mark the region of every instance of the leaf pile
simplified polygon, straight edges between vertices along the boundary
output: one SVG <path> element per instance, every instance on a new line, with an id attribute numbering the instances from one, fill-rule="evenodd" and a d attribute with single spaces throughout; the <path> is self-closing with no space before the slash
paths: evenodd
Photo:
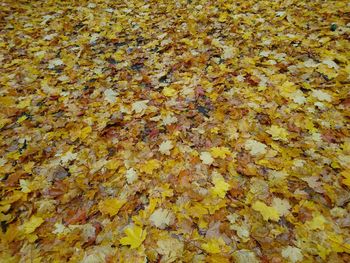
<path id="1" fill-rule="evenodd" d="M 0 262 L 177 262 L 350 262 L 350 134 L 349 130 L 350 82 L 350 7 L 347 1 L 266 0 L 228 1 L 179 0 L 119 1 L 100 0 L 92 1 L 6 1 L 1 2 L 0 67 L 0 223 Z"/>

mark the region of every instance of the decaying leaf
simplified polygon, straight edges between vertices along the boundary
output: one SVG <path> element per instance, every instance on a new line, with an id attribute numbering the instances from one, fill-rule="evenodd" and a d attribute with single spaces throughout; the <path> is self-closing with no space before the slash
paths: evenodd
<path id="1" fill-rule="evenodd" d="M 151 220 L 152 224 L 158 228 L 163 229 L 168 226 L 170 225 L 173 220 L 173 214 L 169 211 L 165 209 L 160 208 L 156 210 L 155 210 L 150 217 L 150 222 Z"/>

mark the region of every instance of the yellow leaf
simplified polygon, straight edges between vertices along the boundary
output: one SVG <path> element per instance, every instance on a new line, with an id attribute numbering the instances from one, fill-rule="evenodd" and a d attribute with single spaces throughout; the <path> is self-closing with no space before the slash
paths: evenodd
<path id="1" fill-rule="evenodd" d="M 26 115 L 22 115 L 21 117 L 17 119 L 17 123 L 21 123 L 22 122 L 28 118 Z"/>
<path id="2" fill-rule="evenodd" d="M 5 242 L 9 243 L 16 239 L 16 238 L 20 232 L 20 229 L 14 224 L 9 224 L 7 229 L 5 233 L 4 234 L 1 230 L 0 235 L 0 239 Z M 1 256 L 1 252 L 0 254 Z M 2 257 L 1 259 L 3 259 Z M 18 262 L 17 260 L 16 262 Z"/>
<path id="3" fill-rule="evenodd" d="M 105 165 L 106 168 L 110 170 L 115 170 L 121 166 L 122 165 L 122 161 L 115 159 L 111 159 L 113 160 L 109 160 Z"/>
<path id="4" fill-rule="evenodd" d="M 0 118 L 0 129 L 1 129 L 8 124 L 11 123 L 11 119 L 5 118 Z"/>
<path id="5" fill-rule="evenodd" d="M 228 14 L 225 12 L 224 13 L 220 13 L 218 20 L 220 22 L 225 22 L 227 19 Z"/>
<path id="6" fill-rule="evenodd" d="M 141 227 L 134 225 L 136 226 L 126 228 L 124 232 L 126 235 L 126 237 L 121 238 L 120 241 L 122 245 L 130 245 L 130 248 L 134 249 L 135 248 L 139 247 L 145 239 L 147 234 L 145 229 L 144 231 Z"/>
<path id="7" fill-rule="evenodd" d="M 8 205 L 0 206 L 0 212 L 5 212 L 6 213 L 11 207 L 11 205 L 10 204 L 6 204 Z"/>
<path id="8" fill-rule="evenodd" d="M 160 162 L 158 160 L 154 159 L 147 161 L 145 164 L 141 165 L 140 170 L 145 173 L 148 174 L 152 174 L 154 170 L 155 170 L 161 167 Z"/>
<path id="9" fill-rule="evenodd" d="M 18 160 L 20 158 L 21 154 L 19 151 L 14 151 L 12 152 L 8 154 L 7 153 L 7 158 L 15 160 Z"/>
<path id="10" fill-rule="evenodd" d="M 267 89 L 267 87 L 265 86 L 258 86 L 258 91 L 263 91 Z"/>
<path id="11" fill-rule="evenodd" d="M 215 253 L 219 253 L 221 252 L 219 244 L 216 239 L 211 239 L 206 243 L 202 244 L 201 247 L 203 249 L 208 253 L 215 254 Z"/>
<path id="12" fill-rule="evenodd" d="M 228 255 L 222 254 L 213 254 L 206 257 L 206 262 L 215 263 L 228 263 L 233 262 L 226 256 Z"/>
<path id="13" fill-rule="evenodd" d="M 25 193 L 29 193 L 33 190 L 30 189 L 30 182 L 28 180 L 20 179 L 20 183 L 21 191 Z"/>
<path id="14" fill-rule="evenodd" d="M 229 190 L 230 186 L 229 184 L 225 182 L 224 178 L 220 175 L 219 174 L 215 174 L 213 177 L 213 182 L 215 186 L 212 189 L 212 193 L 216 196 L 221 197 L 219 198 L 224 198 L 226 194 L 227 191 Z"/>
<path id="15" fill-rule="evenodd" d="M 1 211 L 0 213 L 0 221 L 9 222 L 11 220 L 12 216 L 11 214 L 3 214 Z"/>
<path id="16" fill-rule="evenodd" d="M 278 140 L 287 141 L 288 139 L 288 132 L 283 128 L 279 127 L 275 125 L 272 125 L 267 131 L 272 137 L 273 140 Z"/>
<path id="17" fill-rule="evenodd" d="M 350 171 L 348 170 L 341 172 L 341 174 L 344 178 L 342 181 L 342 183 L 350 187 Z"/>
<path id="18" fill-rule="evenodd" d="M 36 229 L 37 228 L 44 222 L 43 218 L 33 215 L 28 222 L 24 223 L 21 228 L 24 234 L 29 234 L 33 233 Z"/>
<path id="19" fill-rule="evenodd" d="M 215 158 L 219 158 L 218 157 L 223 159 L 230 155 L 231 154 L 230 150 L 226 147 L 214 147 L 210 149 L 210 151 L 211 155 Z"/>
<path id="20" fill-rule="evenodd" d="M 123 59 L 124 51 L 122 50 L 118 50 L 118 51 L 114 53 L 112 57 L 116 60 L 119 61 Z"/>
<path id="21" fill-rule="evenodd" d="M 92 129 L 90 126 L 88 126 L 84 128 L 80 131 L 80 133 L 79 137 L 83 140 L 87 138 L 87 136 L 91 133 Z"/>
<path id="22" fill-rule="evenodd" d="M 189 209 L 189 211 L 192 217 L 196 218 L 200 218 L 204 215 L 208 214 L 208 210 L 200 203 L 197 203 Z"/>
<path id="23" fill-rule="evenodd" d="M 331 249 L 327 248 L 326 248 L 323 246 L 319 244 L 317 244 L 317 248 L 319 256 L 324 260 L 326 260 L 326 259 L 328 255 L 331 251 Z"/>
<path id="24" fill-rule="evenodd" d="M 323 230 L 325 226 L 326 220 L 323 215 L 319 214 L 314 214 L 312 220 L 307 222 L 306 224 L 308 225 L 309 229 L 314 230 L 318 229 Z"/>
<path id="25" fill-rule="evenodd" d="M 19 200 L 24 196 L 25 196 L 23 192 L 19 191 L 15 191 L 12 196 L 7 196 L 1 200 L 0 201 L 0 205 L 4 205 L 11 204 Z"/>
<path id="26" fill-rule="evenodd" d="M 338 75 L 336 71 L 334 69 L 330 68 L 326 65 L 325 64 L 321 64 L 317 67 L 317 71 L 322 74 L 327 76 L 330 79 L 334 78 Z"/>
<path id="27" fill-rule="evenodd" d="M 116 24 L 115 26 L 114 24 L 113 30 L 114 32 L 119 33 L 123 30 L 123 28 L 120 24 Z"/>
<path id="28" fill-rule="evenodd" d="M 29 98 L 27 99 L 26 99 L 18 103 L 17 106 L 18 108 L 22 109 L 30 106 L 31 102 L 31 99 Z"/>
<path id="29" fill-rule="evenodd" d="M 153 213 L 153 212 L 155 209 L 159 201 L 158 199 L 151 198 L 149 202 L 149 204 L 147 208 L 147 210 L 149 213 Z"/>
<path id="30" fill-rule="evenodd" d="M 29 162 L 23 165 L 23 170 L 27 173 L 31 174 L 32 172 L 32 168 L 33 168 L 35 163 L 33 162 Z"/>
<path id="31" fill-rule="evenodd" d="M 98 206 L 99 209 L 102 214 L 108 214 L 111 216 L 113 216 L 117 214 L 122 206 L 126 203 L 126 200 L 120 200 L 116 198 L 110 198 L 112 199 L 107 199 L 100 202 Z"/>
<path id="32" fill-rule="evenodd" d="M 305 122 L 304 127 L 311 132 L 317 132 L 317 130 L 314 126 L 313 122 L 309 119 L 306 119 Z"/>
<path id="33" fill-rule="evenodd" d="M 174 89 L 170 87 L 165 87 L 163 90 L 163 94 L 168 97 L 172 97 L 176 95 L 177 93 L 178 92 Z"/>
<path id="34" fill-rule="evenodd" d="M 0 97 L 0 105 L 5 106 L 3 107 L 12 106 L 14 103 L 15 105 L 15 97 L 5 96 L 4 97 Z"/>
<path id="35" fill-rule="evenodd" d="M 350 244 L 344 242 L 343 237 L 334 233 L 330 233 L 328 236 L 328 239 L 331 246 L 332 251 L 337 252 L 341 252 L 339 253 L 345 252 L 348 254 L 350 254 Z"/>
<path id="36" fill-rule="evenodd" d="M 252 206 L 253 209 L 259 212 L 260 212 L 263 217 L 263 219 L 267 221 L 269 220 L 278 221 L 279 219 L 279 214 L 277 210 L 273 207 L 268 206 L 264 203 L 260 201 L 256 201 Z"/>
<path id="37" fill-rule="evenodd" d="M 296 87 L 294 83 L 292 82 L 287 81 L 283 83 L 280 87 L 281 94 L 280 92 L 280 94 L 285 97 L 289 97 L 292 92 L 293 94 L 296 90 Z"/>

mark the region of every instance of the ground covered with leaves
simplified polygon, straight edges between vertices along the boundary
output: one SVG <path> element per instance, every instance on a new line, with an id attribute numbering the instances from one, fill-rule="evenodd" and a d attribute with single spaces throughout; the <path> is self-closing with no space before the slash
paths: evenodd
<path id="1" fill-rule="evenodd" d="M 0 5 L 1 23 L 0 46 L 0 181 L 1 189 L 0 212 L 0 262 L 236 262 L 240 263 L 269 262 L 350 262 L 350 178 L 349 97 L 350 63 L 349 59 L 350 7 L 347 1 L 312 1 L 304 0 L 256 1 L 183 1 L 15 1 L 5 0 Z"/>

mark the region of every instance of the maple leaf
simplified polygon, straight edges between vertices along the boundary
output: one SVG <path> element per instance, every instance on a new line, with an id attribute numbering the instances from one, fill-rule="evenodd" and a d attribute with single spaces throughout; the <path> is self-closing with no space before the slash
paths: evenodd
<path id="1" fill-rule="evenodd" d="M 238 250 L 233 253 L 233 257 L 235 261 L 233 262 L 238 263 L 259 263 L 261 262 L 257 257 L 254 252 L 251 251 L 246 249 L 240 249 L 242 250 Z"/>
<path id="2" fill-rule="evenodd" d="M 147 161 L 147 162 L 142 165 L 141 165 L 140 169 L 141 171 L 146 173 L 147 174 L 152 174 L 154 170 L 155 170 L 161 167 L 160 162 L 158 160 L 154 159 L 150 160 Z"/>
<path id="3" fill-rule="evenodd" d="M 168 97 L 172 97 L 176 95 L 177 93 L 178 92 L 174 89 L 170 87 L 165 87 L 163 90 L 163 94 Z"/>
<path id="4" fill-rule="evenodd" d="M 211 155 L 215 158 L 219 158 L 218 157 L 223 159 L 230 155 L 231 153 L 229 149 L 230 148 L 224 147 L 214 147 L 210 149 L 210 151 Z"/>
<path id="5" fill-rule="evenodd" d="M 55 226 L 55 230 L 52 233 L 59 235 L 62 235 L 67 234 L 72 230 L 70 229 L 63 224 L 61 223 L 55 223 L 54 228 Z"/>
<path id="6" fill-rule="evenodd" d="M 25 193 L 29 193 L 33 190 L 30 189 L 30 185 L 31 185 L 29 181 L 28 180 L 20 179 L 19 183 L 20 182 L 21 191 Z"/>
<path id="7" fill-rule="evenodd" d="M 296 103 L 301 105 L 305 103 L 306 102 L 306 98 L 304 96 L 302 91 L 300 90 L 295 91 L 294 93 L 290 94 L 290 96 L 293 100 Z"/>
<path id="8" fill-rule="evenodd" d="M 136 225 L 124 229 L 124 233 L 127 235 L 119 240 L 122 245 L 130 245 L 130 249 L 134 249 L 140 246 L 146 238 L 147 234 L 146 230 L 144 230 L 140 227 Z"/>
<path id="9" fill-rule="evenodd" d="M 111 104 L 116 102 L 117 92 L 113 91 L 115 90 L 110 89 L 106 89 L 104 92 L 104 94 L 105 98 L 108 103 L 112 103 Z"/>
<path id="10" fill-rule="evenodd" d="M 170 263 L 176 261 L 180 256 L 181 258 L 184 248 L 184 244 L 180 241 L 174 238 L 169 238 L 165 239 L 161 239 L 157 241 L 157 247 L 156 251 L 163 256 L 162 260 L 164 259 L 165 262 L 169 262 Z"/>
<path id="11" fill-rule="evenodd" d="M 321 101 L 325 101 L 330 102 L 332 101 L 332 96 L 327 93 L 321 90 L 313 90 L 312 92 L 312 96 Z"/>
<path id="12" fill-rule="evenodd" d="M 84 127 L 79 133 L 79 137 L 83 140 L 87 138 L 88 136 L 92 131 L 92 130 L 91 126 L 86 126 L 88 127 Z"/>
<path id="13" fill-rule="evenodd" d="M 163 124 L 165 125 L 169 125 L 177 122 L 178 120 L 176 117 L 169 114 L 164 117 L 163 118 Z"/>
<path id="14" fill-rule="evenodd" d="M 136 112 L 134 113 L 142 113 L 148 108 L 147 103 L 150 101 L 148 100 L 141 100 L 143 101 L 139 101 L 132 103 L 132 110 Z"/>
<path id="15" fill-rule="evenodd" d="M 111 198 L 102 201 L 101 200 L 98 206 L 99 209 L 102 214 L 107 214 L 111 216 L 113 216 L 117 214 L 122 206 L 126 203 L 126 200 L 120 200 L 117 198 Z"/>
<path id="16" fill-rule="evenodd" d="M 156 210 L 155 210 L 150 217 L 150 221 L 158 228 L 163 229 L 168 226 L 172 222 L 173 218 L 173 213 L 165 209 L 160 208 Z"/>
<path id="17" fill-rule="evenodd" d="M 306 222 L 306 226 L 307 225 L 309 229 L 314 230 L 318 229 L 323 230 L 324 230 L 325 226 L 326 221 L 327 222 L 324 216 L 318 213 L 314 213 L 313 215 L 313 219 L 309 221 Z"/>
<path id="18" fill-rule="evenodd" d="M 173 146 L 171 141 L 169 140 L 165 141 L 164 141 L 160 144 L 159 149 L 159 150 L 162 154 L 169 155 L 170 155 L 170 150 L 175 146 Z"/>
<path id="19" fill-rule="evenodd" d="M 247 140 L 245 144 L 245 149 L 250 151 L 250 155 L 251 154 L 255 156 L 262 155 L 266 153 L 267 152 L 266 150 L 267 146 L 266 145 L 255 140 L 250 140 L 252 139 L 248 140 Z"/>
<path id="20" fill-rule="evenodd" d="M 212 188 L 212 192 L 214 195 L 215 196 L 219 196 L 217 197 L 224 198 L 226 194 L 226 193 L 229 189 L 230 188 L 230 184 L 226 183 L 224 179 L 220 174 L 216 173 L 214 173 L 213 178 L 212 180 L 215 186 Z"/>
<path id="21" fill-rule="evenodd" d="M 51 60 L 50 59 L 48 68 L 51 69 L 56 68 L 54 67 L 59 66 L 64 65 L 64 62 L 60 59 L 58 58 L 56 58 Z"/>
<path id="22" fill-rule="evenodd" d="M 35 215 L 33 215 L 29 220 L 29 221 L 24 223 L 21 227 L 21 231 L 22 230 L 24 234 L 29 234 L 33 233 L 36 229 L 37 228 L 44 222 L 44 219 Z"/>
<path id="23" fill-rule="evenodd" d="M 267 131 L 272 137 L 273 140 L 277 140 L 288 141 L 288 132 L 283 128 L 279 127 L 275 125 L 272 125 Z"/>
<path id="24" fill-rule="evenodd" d="M 347 171 L 344 171 L 340 173 L 344 178 L 343 180 L 342 178 L 342 183 L 348 186 L 349 188 L 350 186 L 350 172 L 349 170 L 345 170 Z"/>
<path id="25" fill-rule="evenodd" d="M 76 159 L 77 158 L 77 154 L 75 153 L 70 152 L 72 151 L 68 151 L 68 152 L 64 154 L 61 158 L 62 163 L 64 163 L 64 164 L 68 162 Z"/>
<path id="26" fill-rule="evenodd" d="M 334 60 L 328 59 L 326 59 L 321 62 L 326 65 L 330 68 L 339 69 L 339 68 L 338 64 L 333 61 Z"/>
<path id="27" fill-rule="evenodd" d="M 213 254 L 220 253 L 221 251 L 220 246 L 218 240 L 214 239 L 210 239 L 207 243 L 202 244 L 201 247 L 203 249 L 208 253 Z"/>
<path id="28" fill-rule="evenodd" d="M 291 94 L 295 92 L 296 91 L 296 87 L 294 83 L 289 81 L 284 82 L 280 87 L 281 93 L 281 95 L 285 97 L 289 97 L 290 95 Z"/>
<path id="29" fill-rule="evenodd" d="M 223 52 L 224 50 L 222 57 L 224 59 L 229 59 L 234 58 L 236 54 L 235 53 L 235 48 L 233 47 L 232 47 L 227 46 L 223 47 Z"/>
<path id="30" fill-rule="evenodd" d="M 138 179 L 138 176 L 136 172 L 133 168 L 131 168 L 127 170 L 125 175 L 127 179 L 128 184 L 132 184 L 134 182 Z"/>
<path id="31" fill-rule="evenodd" d="M 226 22 L 228 15 L 229 14 L 225 12 L 221 12 L 223 13 L 220 13 L 218 21 L 221 22 Z"/>
<path id="32" fill-rule="evenodd" d="M 268 206 L 264 203 L 260 201 L 256 201 L 252 206 L 253 209 L 257 211 L 262 215 L 264 220 L 268 221 L 269 220 L 275 221 L 279 221 L 279 214 L 277 210 L 273 207 Z"/>
<path id="33" fill-rule="evenodd" d="M 272 201 L 272 207 L 274 207 L 276 209 L 280 216 L 284 216 L 288 214 L 289 214 L 291 207 L 291 206 L 288 201 L 289 200 L 277 198 L 274 198 Z"/>
<path id="34" fill-rule="evenodd" d="M 200 159 L 202 160 L 203 164 L 211 165 L 212 164 L 214 160 L 209 152 L 202 152 L 200 155 Z"/>
<path id="35" fill-rule="evenodd" d="M 303 259 L 303 255 L 300 249 L 296 247 L 288 246 L 282 250 L 282 256 L 287 259 L 289 259 L 292 263 L 301 262 Z"/>

